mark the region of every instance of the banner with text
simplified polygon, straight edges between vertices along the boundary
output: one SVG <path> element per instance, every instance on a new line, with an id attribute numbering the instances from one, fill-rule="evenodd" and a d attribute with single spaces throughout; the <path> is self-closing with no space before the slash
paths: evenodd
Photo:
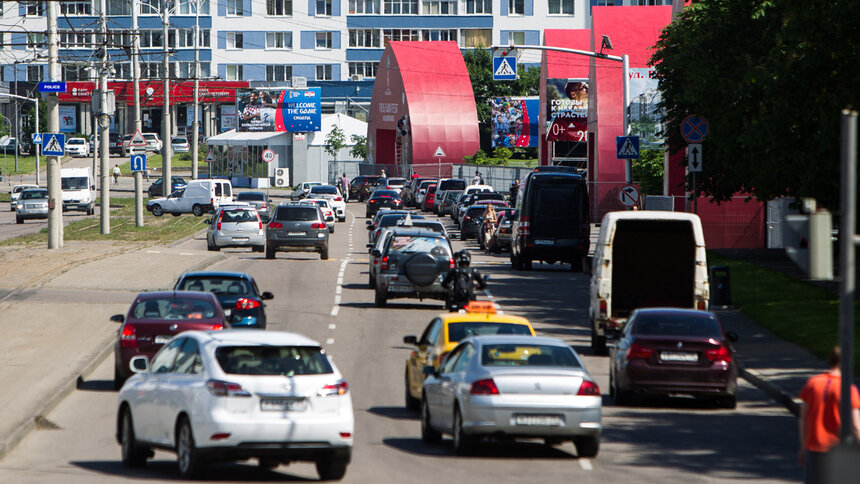
<path id="1" fill-rule="evenodd" d="M 566 141 L 585 142 L 587 138 L 588 98 L 588 79 L 547 79 L 546 96 L 547 141 Z"/>
<path id="2" fill-rule="evenodd" d="M 295 90 L 279 91 L 249 91 L 242 93 L 238 100 L 237 113 L 239 131 L 315 132 L 320 130 L 321 118 L 321 87 Z"/>

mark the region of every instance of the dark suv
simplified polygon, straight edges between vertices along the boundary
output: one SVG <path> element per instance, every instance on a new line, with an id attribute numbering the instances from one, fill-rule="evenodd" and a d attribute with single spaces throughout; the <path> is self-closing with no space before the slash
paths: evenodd
<path id="1" fill-rule="evenodd" d="M 292 251 L 319 252 L 322 260 L 329 259 L 329 233 L 324 216 L 317 205 L 309 202 L 298 202 L 278 205 L 275 209 L 266 228 L 266 259 L 274 259 L 276 251 Z"/>
<path id="2" fill-rule="evenodd" d="M 376 278 L 375 303 L 377 307 L 386 306 L 388 299 L 409 297 L 422 299 L 427 298 L 432 299 L 445 300 L 448 292 L 441 284 L 442 278 L 454 265 L 453 253 L 449 240 L 444 235 L 429 229 L 421 228 L 404 228 L 396 231 L 386 242 L 382 249 L 374 249 L 370 254 L 380 260 Z"/>
<path id="3" fill-rule="evenodd" d="M 350 183 L 349 194 L 349 199 L 363 202 L 374 189 L 377 181 L 382 176 L 378 175 L 361 175 L 352 179 Z"/>

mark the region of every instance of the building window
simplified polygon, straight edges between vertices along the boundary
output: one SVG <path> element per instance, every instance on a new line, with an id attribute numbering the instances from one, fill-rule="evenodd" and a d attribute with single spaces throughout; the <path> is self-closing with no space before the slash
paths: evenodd
<path id="1" fill-rule="evenodd" d="M 370 48 L 380 48 L 380 31 L 377 29 L 351 29 L 349 32 L 349 47 Z"/>
<path id="2" fill-rule="evenodd" d="M 37 50 L 45 48 L 44 37 L 44 33 L 38 33 L 32 32 L 27 34 L 27 49 L 32 50 Z"/>
<path id="3" fill-rule="evenodd" d="M 508 36 L 507 43 L 510 45 L 525 45 L 525 32 L 519 31 L 512 31 L 508 32 Z"/>
<path id="4" fill-rule="evenodd" d="M 315 48 L 320 49 L 332 49 L 332 32 L 325 31 L 323 32 L 315 32 Z"/>
<path id="5" fill-rule="evenodd" d="M 358 75 L 364 76 L 364 78 L 376 78 L 379 62 L 350 62 L 348 65 L 349 73 L 350 77 L 357 74 Z"/>
<path id="6" fill-rule="evenodd" d="M 466 14 L 476 14 L 487 15 L 492 14 L 492 0 L 465 0 Z"/>
<path id="7" fill-rule="evenodd" d="M 509 15 L 524 15 L 525 11 L 524 10 L 524 6 L 525 0 L 509 0 Z"/>
<path id="8" fill-rule="evenodd" d="M 109 34 L 109 47 L 113 48 L 117 48 L 132 47 L 132 40 L 131 36 L 129 32 L 117 32 Z"/>
<path id="9" fill-rule="evenodd" d="M 424 0 L 422 4 L 422 13 L 425 15 L 457 15 L 457 0 Z"/>
<path id="10" fill-rule="evenodd" d="M 243 5 L 243 0 L 226 0 L 226 12 L 227 16 L 244 16 Z"/>
<path id="11" fill-rule="evenodd" d="M 292 0 L 267 0 L 267 15 L 272 16 L 292 16 Z"/>
<path id="12" fill-rule="evenodd" d="M 384 0 L 384 14 L 394 15 L 409 14 L 418 14 L 417 0 Z"/>
<path id="13" fill-rule="evenodd" d="M 291 81 L 292 77 L 292 66 L 280 65 L 268 65 L 266 68 L 266 81 L 271 82 L 287 82 Z"/>
<path id="14" fill-rule="evenodd" d="M 79 49 L 84 48 L 93 49 L 93 44 L 92 33 L 88 31 L 60 31 L 59 34 L 60 48 L 67 49 Z"/>
<path id="15" fill-rule="evenodd" d="M 231 81 L 238 81 L 243 80 L 243 65 L 226 65 L 226 80 Z"/>
<path id="16" fill-rule="evenodd" d="M 160 11 L 159 7 L 162 0 L 141 0 L 140 7 L 140 15 L 158 15 Z"/>
<path id="17" fill-rule="evenodd" d="M 114 67 L 116 71 L 113 78 L 120 79 L 128 79 L 132 78 L 132 69 L 130 63 L 115 63 Z"/>
<path id="18" fill-rule="evenodd" d="M 31 82 L 38 82 L 43 80 L 44 65 L 27 65 L 27 80 Z"/>
<path id="19" fill-rule="evenodd" d="M 266 49 L 292 49 L 292 32 L 266 32 Z"/>
<path id="20" fill-rule="evenodd" d="M 140 68 L 141 78 L 150 79 L 159 79 L 163 77 L 163 66 L 162 62 L 156 61 L 150 62 L 140 62 Z"/>
<path id="21" fill-rule="evenodd" d="M 383 32 L 383 42 L 386 47 L 390 41 L 419 41 L 420 39 L 419 30 L 411 29 L 385 29 Z"/>
<path id="22" fill-rule="evenodd" d="M 199 12 L 196 11 L 198 0 L 178 0 L 178 15 L 194 15 L 197 13 L 200 15 L 210 15 L 210 7 L 209 0 L 199 0 L 200 4 Z"/>
<path id="23" fill-rule="evenodd" d="M 422 41 L 455 41 L 456 43 L 458 37 L 456 29 L 431 29 L 427 30 L 422 30 Z"/>
<path id="24" fill-rule="evenodd" d="M 107 0 L 107 16 L 120 16 L 131 15 L 131 3 L 127 0 Z"/>
<path id="25" fill-rule="evenodd" d="M 91 1 L 71 1 L 69 2 L 60 2 L 60 9 L 61 15 L 66 15 L 70 16 L 79 15 L 92 15 Z"/>
<path id="26" fill-rule="evenodd" d="M 380 14 L 380 0 L 349 0 L 348 6 L 349 10 L 349 14 Z"/>
<path id="27" fill-rule="evenodd" d="M 548 0 L 548 13 L 552 15 L 574 15 L 574 0 Z"/>
<path id="28" fill-rule="evenodd" d="M 158 29 L 151 30 L 139 30 L 140 42 L 140 48 L 149 48 L 162 47 L 164 46 L 163 41 L 162 30 Z"/>
<path id="29" fill-rule="evenodd" d="M 463 29 L 461 34 L 462 43 L 462 47 L 468 48 L 483 47 L 487 47 L 491 45 L 492 33 L 492 29 Z"/>
<path id="30" fill-rule="evenodd" d="M 226 32 L 226 49 L 243 49 L 243 32 Z"/>
<path id="31" fill-rule="evenodd" d="M 332 80 L 332 66 L 330 63 L 325 65 L 316 65 L 316 80 Z"/>
<path id="32" fill-rule="evenodd" d="M 33 1 L 26 4 L 25 16 L 44 16 L 44 3 L 40 1 Z"/>
<path id="33" fill-rule="evenodd" d="M 316 0 L 316 9 L 315 16 L 332 16 L 332 0 Z"/>
<path id="34" fill-rule="evenodd" d="M 90 80 L 89 69 L 84 66 L 65 65 L 62 72 L 63 80 L 68 81 L 86 81 Z"/>
<path id="35" fill-rule="evenodd" d="M 663 0 L 638 0 L 638 5 L 641 6 L 657 6 L 662 5 L 664 4 Z"/>

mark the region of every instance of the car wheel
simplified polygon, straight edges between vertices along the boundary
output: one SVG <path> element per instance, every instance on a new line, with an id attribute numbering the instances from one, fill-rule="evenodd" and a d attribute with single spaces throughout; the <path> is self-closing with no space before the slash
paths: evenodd
<path id="1" fill-rule="evenodd" d="M 737 406 L 737 395 L 725 395 L 720 397 L 719 397 L 717 402 L 719 407 L 726 409 L 735 409 Z"/>
<path id="2" fill-rule="evenodd" d="M 87 211 L 87 215 L 94 215 L 94 211 L 95 211 L 94 207 L 89 207 Z"/>
<path id="3" fill-rule="evenodd" d="M 181 216 L 181 213 L 178 213 L 174 212 L 170 214 L 173 215 L 171 216 L 177 217 Z"/>
<path id="4" fill-rule="evenodd" d="M 429 444 L 436 444 L 442 441 L 442 434 L 434 429 L 432 428 L 429 408 L 427 402 L 426 396 L 425 394 L 421 401 L 421 437 L 423 442 Z"/>
<path id="5" fill-rule="evenodd" d="M 113 385 L 114 390 L 120 390 L 126 380 L 126 378 L 122 376 L 119 372 L 119 371 L 115 366 L 114 370 L 114 374 Z"/>
<path id="6" fill-rule="evenodd" d="M 198 217 L 202 216 L 204 212 L 203 207 L 198 204 L 194 204 L 192 208 L 192 213 L 193 215 Z"/>
<path id="7" fill-rule="evenodd" d="M 333 224 L 331 228 L 329 228 L 329 233 L 334 233 L 335 231 L 335 227 Z"/>
<path id="8" fill-rule="evenodd" d="M 468 435 L 464 432 L 463 427 L 462 416 L 458 406 L 454 408 L 454 418 L 453 441 L 455 453 L 462 456 L 471 454 L 474 446 L 474 437 Z"/>
<path id="9" fill-rule="evenodd" d="M 145 466 L 149 450 L 144 447 L 140 447 L 136 440 L 130 408 L 124 407 L 120 423 L 120 436 L 122 463 L 125 467 L 131 468 Z"/>
<path id="10" fill-rule="evenodd" d="M 265 248 L 265 246 L 252 246 L 252 252 L 264 252 Z"/>
<path id="11" fill-rule="evenodd" d="M 531 271 L 532 269 L 532 265 L 533 261 L 531 259 L 527 258 L 523 258 L 522 261 L 522 270 L 527 271 Z"/>
<path id="12" fill-rule="evenodd" d="M 195 477 L 200 471 L 202 467 L 201 459 L 195 443 L 191 425 L 187 418 L 182 418 L 179 424 L 176 434 L 176 444 L 177 462 L 180 474 L 184 478 L 189 479 Z"/>
<path id="13" fill-rule="evenodd" d="M 387 294 L 381 291 L 377 285 L 375 293 L 375 303 L 376 307 L 385 307 L 387 303 Z"/>
<path id="14" fill-rule="evenodd" d="M 22 224 L 24 223 L 24 219 L 22 217 L 18 216 L 16 216 L 16 223 L 18 224 Z"/>
<path id="15" fill-rule="evenodd" d="M 577 450 L 578 457 L 583 458 L 591 458 L 596 457 L 599 451 L 599 438 L 595 436 L 589 436 L 585 437 L 578 437 L 574 439 L 574 444 Z"/>
<path id="16" fill-rule="evenodd" d="M 275 252 L 274 248 L 268 245 L 267 245 L 265 249 L 265 255 L 266 259 L 274 259 L 275 257 Z"/>
<path id="17" fill-rule="evenodd" d="M 321 260 L 325 260 L 329 259 L 329 250 L 327 246 L 320 251 L 320 258 Z"/>
<path id="18" fill-rule="evenodd" d="M 159 205 L 157 204 L 152 207 L 151 211 L 154 216 L 159 217 L 163 215 L 164 213 L 163 208 Z"/>
<path id="19" fill-rule="evenodd" d="M 412 411 L 418 411 L 421 407 L 421 401 L 411 395 L 410 388 L 408 367 L 405 373 L 404 383 L 405 391 L 405 405 L 406 409 Z"/>
<path id="20" fill-rule="evenodd" d="M 321 480 L 341 480 L 345 475 L 348 463 L 348 457 L 335 455 L 330 454 L 316 461 L 316 468 Z"/>
<path id="21" fill-rule="evenodd" d="M 619 389 L 616 379 L 611 377 L 610 380 L 610 392 L 617 406 L 624 406 L 632 404 L 632 393 L 628 390 Z"/>

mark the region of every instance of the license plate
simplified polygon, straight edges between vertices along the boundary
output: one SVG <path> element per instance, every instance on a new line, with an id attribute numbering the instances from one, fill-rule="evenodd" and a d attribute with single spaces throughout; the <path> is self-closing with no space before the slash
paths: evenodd
<path id="1" fill-rule="evenodd" d="M 307 233 L 303 232 L 288 232 L 288 236 L 303 236 Z"/>
<path id="2" fill-rule="evenodd" d="M 661 352 L 660 357 L 660 361 L 675 362 L 694 362 L 698 361 L 698 354 L 693 352 Z"/>
<path id="3" fill-rule="evenodd" d="M 554 415 L 517 415 L 515 418 L 515 424 L 523 426 L 562 426 L 562 420 L 560 416 Z"/>
<path id="4" fill-rule="evenodd" d="M 250 239 L 247 237 L 233 237 L 233 241 L 242 242 L 246 242 Z"/>
<path id="5" fill-rule="evenodd" d="M 154 339 L 154 343 L 157 344 L 164 344 L 168 342 L 170 340 L 171 336 L 163 335 L 156 335 Z"/>
<path id="6" fill-rule="evenodd" d="M 302 398 L 265 398 L 261 400 L 261 411 L 304 411 L 306 407 L 306 399 Z"/>
<path id="7" fill-rule="evenodd" d="M 399 293 L 403 293 L 412 292 L 413 288 L 409 286 L 404 286 L 392 285 L 390 286 L 389 287 L 389 292 Z"/>
<path id="8" fill-rule="evenodd" d="M 550 239 L 551 240 L 543 239 L 536 239 L 534 242 L 535 245 L 549 246 L 553 246 L 555 243 L 555 241 Z"/>

